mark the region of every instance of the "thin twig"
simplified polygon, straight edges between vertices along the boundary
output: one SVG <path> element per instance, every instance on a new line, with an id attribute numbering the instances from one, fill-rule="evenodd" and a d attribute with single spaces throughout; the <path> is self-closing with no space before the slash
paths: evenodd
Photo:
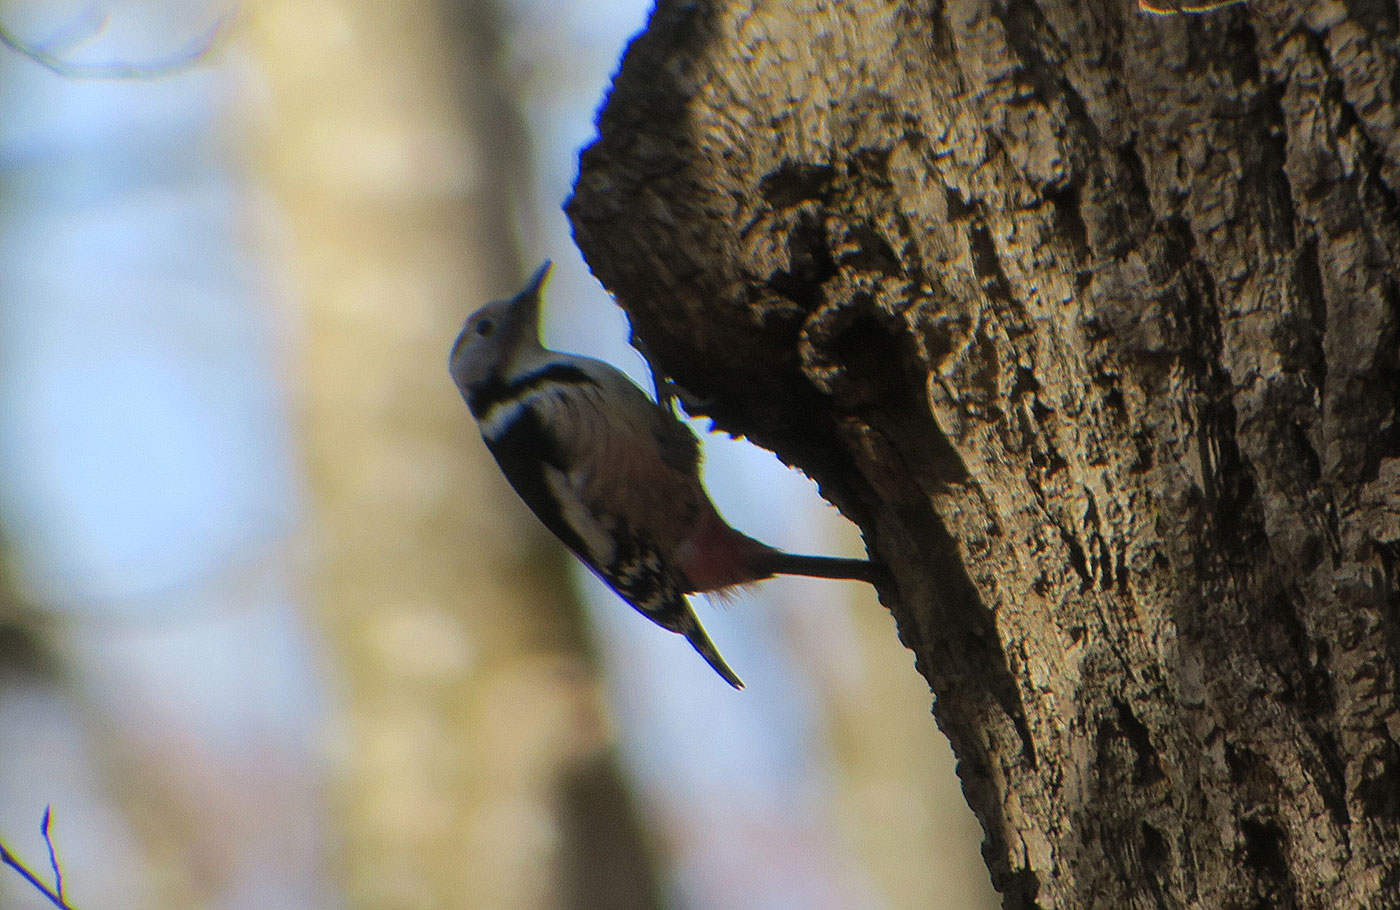
<path id="1" fill-rule="evenodd" d="M 60 910 L 76 910 L 63 899 L 58 893 L 51 889 L 29 870 L 19 858 L 5 847 L 4 843 L 0 841 L 0 862 L 16 871 L 32 886 Z"/>
<path id="2" fill-rule="evenodd" d="M 184 71 L 208 57 L 226 33 L 233 16 L 231 12 L 219 18 L 209 30 L 183 51 L 168 58 L 147 63 L 110 62 L 104 63 L 82 63 L 65 60 L 49 49 L 22 40 L 4 25 L 0 23 L 0 46 L 6 47 L 58 75 L 74 79 L 129 80 L 156 79 Z M 106 21 L 104 17 L 99 26 L 99 31 Z"/>
<path id="3" fill-rule="evenodd" d="M 34 46 L 41 47 L 53 54 L 61 52 L 71 52 L 102 34 L 108 26 L 109 16 L 95 6 L 88 6 L 80 16 L 42 43 L 35 42 Z"/>
<path id="4" fill-rule="evenodd" d="M 63 880 L 54 845 L 51 835 L 51 805 L 46 805 L 41 824 L 41 832 L 47 848 L 49 860 L 55 883 L 55 892 L 61 901 L 63 897 Z"/>

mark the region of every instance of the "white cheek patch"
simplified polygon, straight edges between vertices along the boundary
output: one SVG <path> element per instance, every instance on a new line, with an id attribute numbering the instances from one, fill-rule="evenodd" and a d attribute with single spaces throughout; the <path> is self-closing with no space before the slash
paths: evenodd
<path id="1" fill-rule="evenodd" d="M 605 567 L 612 564 L 615 554 L 613 537 L 577 495 L 581 480 L 572 474 L 553 467 L 546 467 L 544 474 L 552 495 L 559 506 L 561 517 L 584 543 L 590 562 L 596 567 Z"/>

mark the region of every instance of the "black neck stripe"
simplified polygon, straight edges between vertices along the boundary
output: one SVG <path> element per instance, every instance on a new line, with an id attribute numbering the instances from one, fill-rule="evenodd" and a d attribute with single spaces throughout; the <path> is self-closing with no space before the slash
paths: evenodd
<path id="1" fill-rule="evenodd" d="M 523 398 L 533 389 L 549 383 L 572 384 L 596 384 L 595 380 L 577 365 L 563 363 L 553 363 L 508 382 L 494 376 L 470 390 L 468 398 L 468 405 L 474 417 L 480 420 L 498 405 Z"/>

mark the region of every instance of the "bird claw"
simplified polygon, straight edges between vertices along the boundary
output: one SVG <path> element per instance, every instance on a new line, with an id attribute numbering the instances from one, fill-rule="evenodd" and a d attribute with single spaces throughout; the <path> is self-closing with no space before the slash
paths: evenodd
<path id="1" fill-rule="evenodd" d="M 654 384 L 657 389 L 657 400 L 665 407 L 672 407 L 677 400 L 688 416 L 693 416 L 700 412 L 708 409 L 715 402 L 715 398 L 696 395 L 672 380 L 664 380 L 658 383 L 654 379 Z"/>
<path id="2" fill-rule="evenodd" d="M 651 374 L 654 396 L 658 404 L 672 413 L 676 413 L 676 401 L 688 417 L 708 409 L 716 399 L 697 395 L 665 376 L 650 353 L 645 343 L 634 334 L 631 340 L 632 345 L 641 355 L 646 363 Z"/>

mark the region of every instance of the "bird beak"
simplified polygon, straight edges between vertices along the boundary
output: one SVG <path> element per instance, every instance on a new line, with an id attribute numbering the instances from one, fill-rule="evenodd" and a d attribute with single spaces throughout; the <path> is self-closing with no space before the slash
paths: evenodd
<path id="1" fill-rule="evenodd" d="M 538 339 L 542 289 L 551 271 L 552 261 L 546 260 L 535 272 L 526 287 L 513 298 L 512 310 L 515 315 L 512 320 L 514 324 L 513 337 Z"/>
<path id="2" fill-rule="evenodd" d="M 532 296 L 538 298 L 547 279 L 552 269 L 552 261 L 546 260 L 536 271 L 522 294 Z"/>

